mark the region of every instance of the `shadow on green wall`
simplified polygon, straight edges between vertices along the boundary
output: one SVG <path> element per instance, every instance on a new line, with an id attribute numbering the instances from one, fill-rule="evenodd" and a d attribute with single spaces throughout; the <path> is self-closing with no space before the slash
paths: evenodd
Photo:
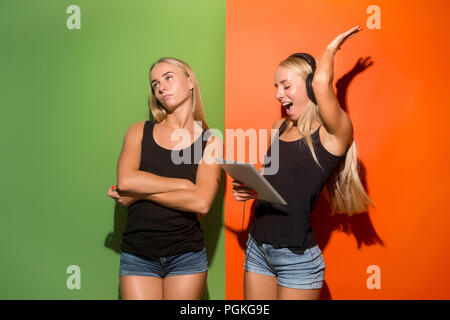
<path id="1" fill-rule="evenodd" d="M 208 261 L 210 265 L 213 257 L 216 250 L 222 226 L 223 216 L 223 205 L 225 189 L 225 178 L 222 170 L 221 183 L 215 200 L 207 216 L 201 220 L 201 228 L 203 230 Z M 122 234 L 126 226 L 127 216 L 127 207 L 117 204 L 116 202 L 114 212 L 114 230 L 107 235 L 105 239 L 104 246 L 119 254 L 120 254 L 120 248 L 122 240 Z M 202 300 L 209 300 L 210 298 L 208 284 L 202 296 Z M 120 290 L 118 284 L 118 299 L 120 299 Z M 117 277 L 117 283 L 119 282 Z"/>

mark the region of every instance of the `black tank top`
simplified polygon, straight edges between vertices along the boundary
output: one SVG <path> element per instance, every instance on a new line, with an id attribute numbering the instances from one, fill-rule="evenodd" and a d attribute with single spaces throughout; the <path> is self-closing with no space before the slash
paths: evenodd
<path id="1" fill-rule="evenodd" d="M 195 213 L 181 211 L 169 208 L 147 200 L 139 200 L 130 205 L 128 209 L 127 225 L 123 233 L 121 251 L 147 257 L 162 257 L 190 252 L 194 252 L 202 250 L 204 246 L 203 234 Z M 164 148 L 156 143 L 153 136 L 155 121 L 145 121 L 141 149 L 141 157 L 139 170 L 146 171 L 164 177 L 188 179 L 195 184 L 198 165 L 210 135 L 210 131 L 203 131 L 201 136 L 190 146 L 177 152 L 181 159 L 187 151 L 191 159 L 190 164 L 182 163 L 177 165 L 171 159 L 172 150 Z M 201 157 L 200 153 L 195 151 L 201 149 Z"/>
<path id="2" fill-rule="evenodd" d="M 305 249 L 315 246 L 316 242 L 312 229 L 310 216 L 325 184 L 344 156 L 336 156 L 328 152 L 321 144 L 319 134 L 320 125 L 311 135 L 315 153 L 323 171 L 316 164 L 304 137 L 298 140 L 287 142 L 278 139 L 287 127 L 286 119 L 280 127 L 278 136 L 276 137 L 279 141 L 279 171 L 274 175 L 264 175 L 268 181 L 286 201 L 288 205 L 279 205 L 260 200 L 256 200 L 255 218 L 250 230 L 254 239 L 261 243 L 268 243 L 276 247 L 291 247 Z M 270 157 L 272 145 L 266 154 Z"/>

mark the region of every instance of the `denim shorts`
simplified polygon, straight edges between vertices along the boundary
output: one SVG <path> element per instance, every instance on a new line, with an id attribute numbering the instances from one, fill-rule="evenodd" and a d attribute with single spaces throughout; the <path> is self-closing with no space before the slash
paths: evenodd
<path id="1" fill-rule="evenodd" d="M 318 289 L 322 287 L 325 273 L 325 263 L 320 249 L 317 245 L 304 251 L 291 248 L 274 248 L 272 245 L 265 243 L 258 244 L 249 234 L 245 256 L 244 270 L 264 275 L 275 276 L 279 285 L 285 287 L 297 289 Z"/>
<path id="2" fill-rule="evenodd" d="M 205 247 L 201 251 L 195 252 L 190 252 L 166 257 L 154 258 L 139 256 L 124 252 L 121 252 L 120 259 L 119 276 L 126 276 L 130 275 L 143 276 L 149 276 L 163 278 L 167 276 L 184 275 L 204 272 L 208 270 L 208 264 Z"/>

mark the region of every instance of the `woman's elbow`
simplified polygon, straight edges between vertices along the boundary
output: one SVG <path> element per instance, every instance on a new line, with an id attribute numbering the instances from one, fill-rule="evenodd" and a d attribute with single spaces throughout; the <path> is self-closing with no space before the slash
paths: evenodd
<path id="1" fill-rule="evenodd" d="M 129 179 L 122 178 L 118 178 L 117 185 L 118 190 L 121 191 L 129 191 L 130 185 Z"/>
<path id="2" fill-rule="evenodd" d="M 312 81 L 312 85 L 313 89 L 317 89 L 326 88 L 331 85 L 332 85 L 333 81 L 333 79 L 330 75 L 324 74 L 316 74 L 313 79 Z"/>
<path id="3" fill-rule="evenodd" d="M 197 212 L 201 214 L 202 215 L 207 215 L 211 207 L 211 203 L 210 203 L 204 199 L 200 199 L 198 202 L 198 205 Z"/>
<path id="4" fill-rule="evenodd" d="M 120 191 L 123 191 L 132 192 L 133 187 L 134 188 L 138 181 L 136 178 L 137 178 L 137 171 L 126 170 L 124 170 L 117 174 L 117 186 Z"/>

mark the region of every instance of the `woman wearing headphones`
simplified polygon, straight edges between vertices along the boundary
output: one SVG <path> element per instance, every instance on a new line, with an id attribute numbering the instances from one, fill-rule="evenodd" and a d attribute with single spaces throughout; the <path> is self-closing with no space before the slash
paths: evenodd
<path id="1" fill-rule="evenodd" d="M 371 203 L 360 181 L 357 170 L 357 157 L 351 120 L 345 111 L 341 109 L 333 88 L 334 68 L 334 57 L 343 42 L 362 29 L 359 25 L 336 37 L 327 47 L 316 69 L 314 58 L 308 54 L 302 53 L 294 54 L 280 63 L 275 73 L 276 98 L 286 110 L 287 117 L 275 121 L 272 129 L 279 129 L 277 134 L 279 153 L 279 169 L 277 174 L 264 176 L 286 201 L 287 205 L 278 205 L 258 200 L 256 204 L 255 218 L 251 226 L 245 255 L 244 278 L 244 299 L 318 299 L 324 278 L 325 266 L 323 256 L 312 231 L 310 215 L 324 186 L 326 185 L 333 212 L 352 214 L 358 212 L 364 212 Z M 255 197 L 254 191 L 246 187 L 240 181 L 233 181 L 233 194 L 237 201 L 244 201 Z M 266 155 L 271 153 L 272 145 Z"/>
<path id="2" fill-rule="evenodd" d="M 199 216 L 207 214 L 218 190 L 221 170 L 214 160 L 215 156 L 220 157 L 222 149 L 220 141 L 210 134 L 204 117 L 200 89 L 195 74 L 189 65 L 182 61 L 174 58 L 162 58 L 153 64 L 150 70 L 150 108 L 154 120 L 138 122 L 131 125 L 126 133 L 117 168 L 117 185 L 110 188 L 107 195 L 123 205 L 129 205 L 127 223 L 122 240 L 120 262 L 120 291 L 122 299 L 200 299 L 206 284 L 208 264 L 204 244 L 203 234 L 199 222 Z"/>

